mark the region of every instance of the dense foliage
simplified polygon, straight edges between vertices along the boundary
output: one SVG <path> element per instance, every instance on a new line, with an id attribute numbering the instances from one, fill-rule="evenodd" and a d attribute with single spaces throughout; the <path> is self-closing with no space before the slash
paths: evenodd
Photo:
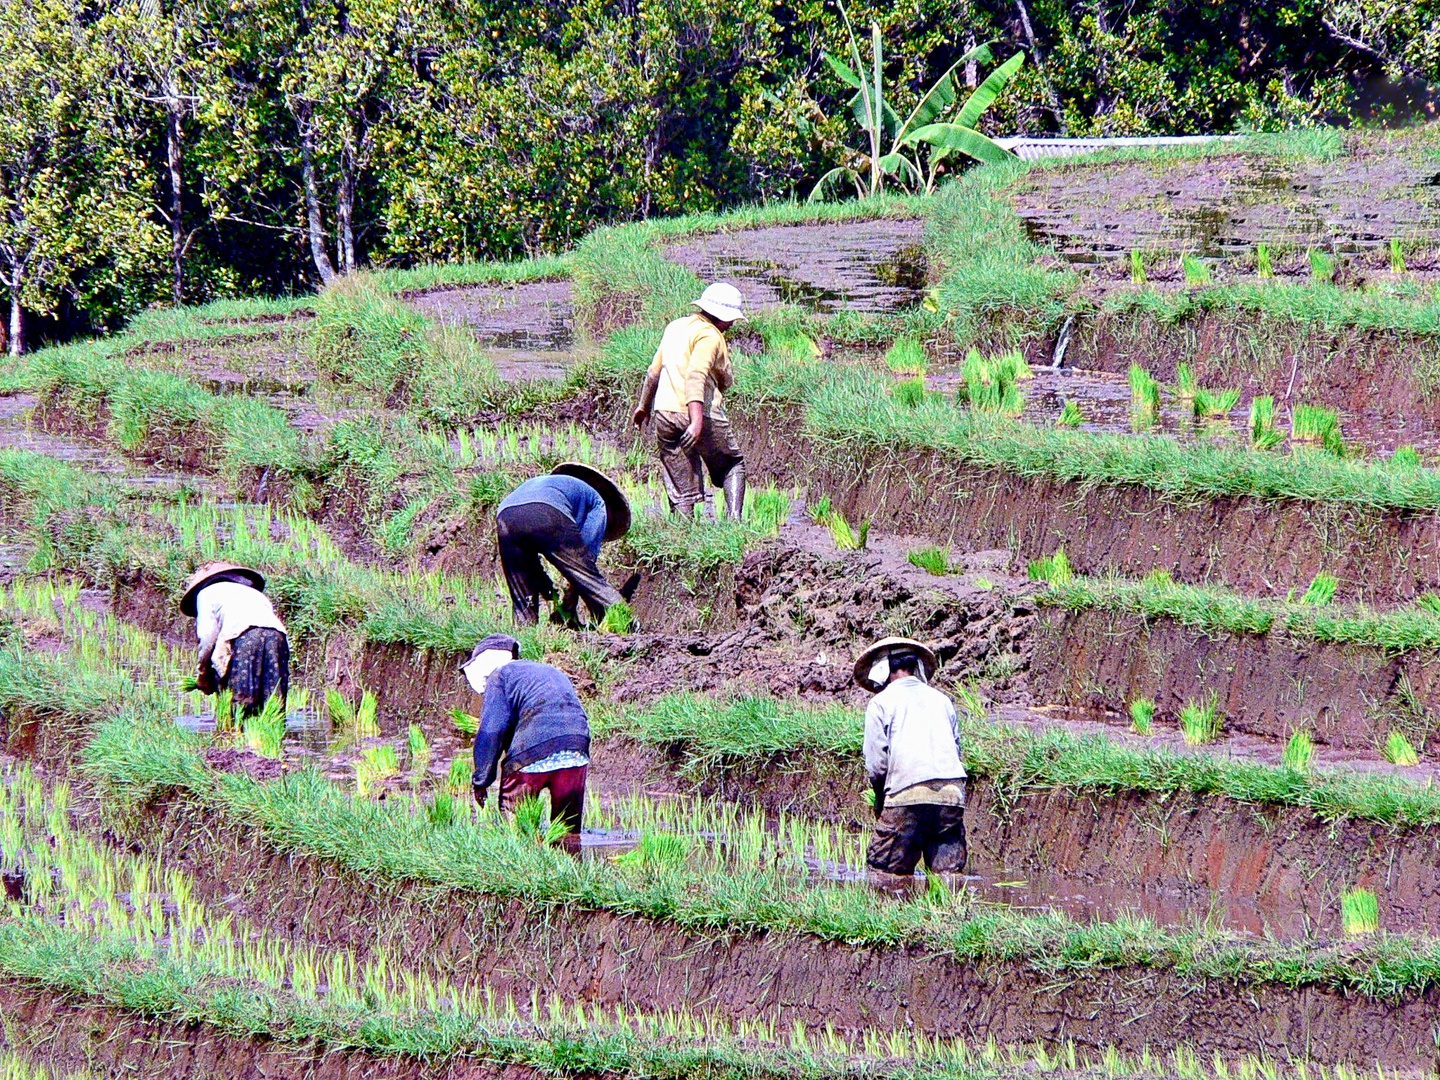
<path id="1" fill-rule="evenodd" d="M 146 302 L 304 289 L 360 264 L 511 256 L 563 249 L 595 224 L 802 194 L 855 143 L 850 90 L 822 58 L 847 46 L 834 0 L 674 0 L 660 5 L 618 0 L 7 0 L 0 4 L 0 40 L 37 44 L 0 49 L 0 288 L 20 299 L 32 341 L 86 325 L 112 324 Z M 1402 114 L 1422 105 L 1440 48 L 1435 11 L 1362 0 L 1206 0 L 1071 3 L 1066 0 L 905 0 L 850 8 L 857 27 L 879 20 L 895 107 L 905 114 L 929 85 L 977 43 L 995 41 L 994 55 L 1029 57 L 981 125 L 989 132 L 1140 133 L 1228 129 Z M 986 71 L 961 64 L 961 78 L 972 86 Z"/>

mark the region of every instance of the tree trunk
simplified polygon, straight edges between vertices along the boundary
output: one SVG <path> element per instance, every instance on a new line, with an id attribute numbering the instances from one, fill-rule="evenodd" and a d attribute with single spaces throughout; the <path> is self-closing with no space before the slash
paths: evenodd
<path id="1" fill-rule="evenodd" d="M 313 262 L 324 286 L 331 284 L 337 276 L 326 249 L 322 216 L 314 163 L 314 138 L 310 121 L 311 115 L 309 105 L 299 106 L 295 113 L 299 129 L 302 157 L 302 176 L 305 193 L 308 233 Z"/>
<path id="2" fill-rule="evenodd" d="M 353 227 L 353 211 L 355 182 L 352 170 L 342 165 L 341 175 L 337 182 L 336 205 L 337 231 L 337 253 L 341 274 L 350 274 L 358 268 L 355 250 Z"/>
<path id="3" fill-rule="evenodd" d="M 1043 56 L 1037 41 L 1024 0 L 1016 0 L 1022 26 L 1036 66 L 1040 73 L 1052 113 L 1055 117 L 1061 136 L 1069 134 L 1062 105 L 1044 65 Z"/>
<path id="4" fill-rule="evenodd" d="M 968 89 L 973 90 L 978 86 L 978 63 L 972 59 L 965 63 L 964 74 L 965 82 Z M 977 42 L 973 31 L 967 31 L 965 49 L 967 53 L 976 48 Z"/>
<path id="5" fill-rule="evenodd" d="M 181 102 L 171 87 L 172 94 L 167 97 L 167 161 L 170 185 L 170 208 L 169 212 L 172 244 L 172 300 L 177 307 L 184 302 L 184 263 L 185 245 L 183 208 Z"/>
<path id="6" fill-rule="evenodd" d="M 24 352 L 24 313 L 21 304 L 21 278 L 18 269 L 15 274 L 14 285 L 11 291 L 11 307 L 9 323 L 9 352 L 11 356 L 19 357 Z"/>

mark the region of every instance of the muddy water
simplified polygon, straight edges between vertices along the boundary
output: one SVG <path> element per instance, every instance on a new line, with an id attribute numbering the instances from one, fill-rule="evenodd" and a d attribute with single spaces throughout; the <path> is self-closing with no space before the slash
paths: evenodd
<path id="1" fill-rule="evenodd" d="M 443 289 L 411 295 L 407 299 L 414 307 L 441 325 L 468 328 L 483 345 L 504 379 L 518 381 L 564 378 L 567 368 L 586 352 L 575 339 L 571 284 L 567 281 L 536 281 Z"/>
<path id="2" fill-rule="evenodd" d="M 1064 258 L 1081 263 L 1125 256 L 1132 250 L 1185 250 L 1216 258 L 1250 254 L 1262 242 L 1274 247 L 1325 246 L 1345 253 L 1377 248 L 1396 238 L 1433 246 L 1440 243 L 1440 190 L 1434 160 L 1401 139 L 1337 162 L 1296 163 L 1244 154 L 1165 163 L 1135 162 L 1035 170 L 1015 203 L 1033 238 L 1053 245 Z"/>
<path id="3" fill-rule="evenodd" d="M 916 220 L 884 220 L 826 225 L 781 226 L 699 237 L 668 246 L 664 252 L 667 258 L 689 268 L 705 281 L 730 280 L 739 286 L 748 310 L 762 310 L 781 305 L 797 305 L 820 314 L 833 314 L 845 310 L 870 313 L 894 311 L 920 302 L 927 282 L 928 270 L 923 245 L 923 224 Z"/>
<path id="4" fill-rule="evenodd" d="M 1078 430 L 1132 435 L 1130 395 L 1127 375 L 1067 367 L 1057 369 L 1034 367 L 1034 378 L 1021 385 L 1026 400 L 1022 420 L 1041 426 L 1055 426 L 1067 401 L 1075 401 L 1084 419 Z M 1336 407 L 1346 445 L 1374 456 L 1389 457 L 1399 446 L 1413 446 L 1427 460 L 1440 459 L 1440 429 L 1420 415 L 1407 416 L 1383 411 L 1363 412 Z M 1166 394 L 1158 420 L 1147 432 L 1169 436 L 1183 442 L 1209 442 L 1240 447 L 1250 446 L 1249 423 L 1250 400 L 1244 397 L 1226 416 L 1196 419 L 1188 403 L 1183 404 Z M 927 377 L 928 388 L 951 394 L 963 384 L 958 370 L 949 370 Z M 1283 433 L 1288 432 L 1290 411 L 1283 399 L 1276 404 L 1275 427 Z M 1280 453 L 1295 446 L 1287 437 L 1277 448 Z"/>

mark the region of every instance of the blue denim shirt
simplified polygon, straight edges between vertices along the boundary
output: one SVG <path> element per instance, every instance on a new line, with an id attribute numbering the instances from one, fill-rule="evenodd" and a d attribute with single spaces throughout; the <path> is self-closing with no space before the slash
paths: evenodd
<path id="1" fill-rule="evenodd" d="M 512 506 L 535 503 L 551 505 L 577 524 L 586 547 L 592 557 L 598 560 L 602 541 L 608 525 L 608 516 L 603 499 L 596 490 L 578 478 L 564 475 L 543 475 L 524 482 L 507 496 L 496 509 L 498 513 Z"/>

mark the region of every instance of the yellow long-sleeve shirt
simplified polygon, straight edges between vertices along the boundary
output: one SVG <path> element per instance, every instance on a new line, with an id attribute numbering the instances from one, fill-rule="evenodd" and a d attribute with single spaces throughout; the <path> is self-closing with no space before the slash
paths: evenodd
<path id="1" fill-rule="evenodd" d="M 673 320 L 667 327 L 647 374 L 660 377 L 653 408 L 659 411 L 686 414 L 691 401 L 702 401 L 707 416 L 724 418 L 723 393 L 734 383 L 727 342 L 718 328 L 700 313 Z"/>

